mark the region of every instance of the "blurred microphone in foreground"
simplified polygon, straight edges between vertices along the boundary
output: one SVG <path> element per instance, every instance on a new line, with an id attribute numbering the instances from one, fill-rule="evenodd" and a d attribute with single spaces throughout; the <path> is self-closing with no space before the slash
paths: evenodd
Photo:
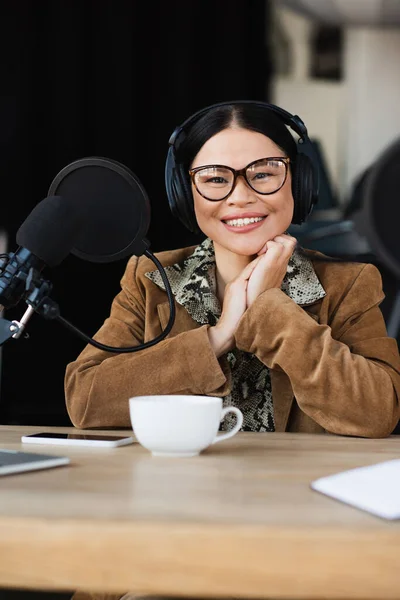
<path id="1" fill-rule="evenodd" d="M 41 273 L 45 266 L 54 267 L 60 264 L 70 252 L 80 233 L 82 225 L 82 217 L 67 199 L 56 196 L 50 196 L 38 203 L 20 227 L 16 236 L 16 240 L 19 247 L 15 252 L 0 256 L 0 305 L 6 309 L 15 306 L 22 300 L 26 301 L 29 307 L 20 321 L 9 322 L 2 318 L 0 325 L 0 345 L 10 337 L 20 337 L 30 317 L 51 290 L 51 284 L 42 277 Z"/>

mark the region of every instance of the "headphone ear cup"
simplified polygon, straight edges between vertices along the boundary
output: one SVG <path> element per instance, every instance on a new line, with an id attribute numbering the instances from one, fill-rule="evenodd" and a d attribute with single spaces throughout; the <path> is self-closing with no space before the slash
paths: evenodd
<path id="1" fill-rule="evenodd" d="M 180 192 L 178 196 L 179 217 L 184 226 L 190 231 L 194 233 L 199 233 L 200 231 L 198 227 L 194 209 L 194 204 L 190 177 L 183 168 L 182 165 L 176 165 L 176 181 L 179 182 L 179 188 Z"/>
<path id="2" fill-rule="evenodd" d="M 176 191 L 176 187 L 174 179 L 175 177 L 175 162 L 173 154 L 173 149 L 174 148 L 170 147 L 167 154 L 165 169 L 165 184 L 169 205 L 171 212 L 174 217 L 178 218 L 177 200 Z"/>
<path id="3" fill-rule="evenodd" d="M 176 218 L 180 220 L 183 225 L 193 233 L 198 233 L 199 231 L 194 211 L 192 194 L 190 184 L 186 175 L 182 170 L 181 166 L 175 162 L 173 147 L 171 146 L 168 151 L 167 156 L 165 170 L 165 183 L 169 205 L 172 215 Z"/>
<path id="4" fill-rule="evenodd" d="M 315 182 L 314 171 L 311 159 L 306 154 L 298 153 L 295 163 L 292 169 L 292 192 L 294 200 L 294 210 L 292 224 L 302 224 L 308 217 L 316 201 L 315 194 Z"/>

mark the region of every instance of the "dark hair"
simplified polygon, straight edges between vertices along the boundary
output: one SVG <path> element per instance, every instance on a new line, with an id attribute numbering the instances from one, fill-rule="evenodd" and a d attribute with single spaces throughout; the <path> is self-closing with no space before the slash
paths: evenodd
<path id="1" fill-rule="evenodd" d="M 273 141 L 294 161 L 297 154 L 297 148 L 295 140 L 284 123 L 273 111 L 261 106 L 250 104 L 234 104 L 212 108 L 189 128 L 185 131 L 186 135 L 176 149 L 176 159 L 185 169 L 189 169 L 195 157 L 206 142 L 213 136 L 234 124 L 240 127 L 263 134 Z"/>

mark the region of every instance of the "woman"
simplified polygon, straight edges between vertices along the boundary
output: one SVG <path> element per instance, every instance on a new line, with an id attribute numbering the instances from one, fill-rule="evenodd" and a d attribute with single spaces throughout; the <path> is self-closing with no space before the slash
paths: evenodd
<path id="1" fill-rule="evenodd" d="M 198 394 L 223 396 L 225 404 L 237 405 L 244 414 L 243 430 L 321 432 L 368 437 L 383 437 L 390 434 L 399 420 L 400 360 L 396 341 L 388 337 L 379 305 L 383 299 L 380 274 L 373 265 L 333 261 L 317 253 L 297 248 L 295 239 L 286 233 L 290 223 L 305 219 L 315 199 L 308 200 L 309 179 L 315 178 L 315 164 L 310 171 L 310 159 L 298 152 L 298 146 L 287 129 L 282 109 L 261 103 L 235 102 L 208 107 L 185 122 L 172 139 L 173 154 L 169 153 L 167 165 L 167 190 L 171 208 L 190 229 L 194 221 L 207 238 L 201 245 L 157 254 L 164 266 L 176 300 L 176 320 L 168 339 L 138 352 L 112 355 L 89 345 L 67 369 L 65 384 L 67 406 L 72 423 L 79 427 L 130 427 L 128 400 L 132 396 L 154 394 Z M 163 282 L 150 259 L 131 257 L 121 283 L 121 290 L 114 300 L 111 313 L 95 337 L 100 342 L 115 346 L 131 346 L 156 338 L 168 322 L 169 308 Z"/>

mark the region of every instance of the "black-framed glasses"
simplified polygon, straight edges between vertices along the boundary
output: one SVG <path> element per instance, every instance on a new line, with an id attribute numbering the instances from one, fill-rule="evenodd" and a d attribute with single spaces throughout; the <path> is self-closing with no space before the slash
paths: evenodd
<path id="1" fill-rule="evenodd" d="M 222 165 L 206 165 L 197 167 L 189 170 L 189 174 L 194 185 L 199 194 L 206 199 L 212 201 L 220 201 L 226 199 L 233 191 L 237 182 L 238 176 L 242 176 L 251 189 L 260 194 L 265 195 L 269 195 L 278 191 L 284 184 L 286 180 L 290 161 L 290 157 L 269 157 L 256 160 L 240 170 L 236 170 L 228 166 Z"/>

